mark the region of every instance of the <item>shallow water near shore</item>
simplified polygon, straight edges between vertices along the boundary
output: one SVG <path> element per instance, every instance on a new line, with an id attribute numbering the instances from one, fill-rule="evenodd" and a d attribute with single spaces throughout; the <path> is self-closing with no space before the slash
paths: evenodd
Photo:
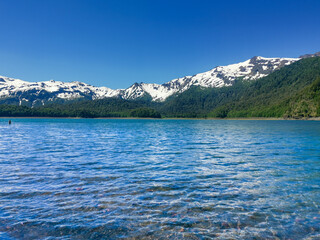
<path id="1" fill-rule="evenodd" d="M 0 119 L 0 239 L 214 239 L 320 239 L 320 121 L 309 121 L 181 120 L 97 119 L 14 119 L 10 126 L 7 119 Z"/>

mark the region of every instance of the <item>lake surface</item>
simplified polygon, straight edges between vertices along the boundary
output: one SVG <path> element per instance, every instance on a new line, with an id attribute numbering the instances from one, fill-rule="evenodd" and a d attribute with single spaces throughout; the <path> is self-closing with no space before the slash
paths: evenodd
<path id="1" fill-rule="evenodd" d="M 320 121 L 314 121 L 167 120 L 65 119 L 13 119 L 12 124 L 8 126 L 8 119 L 0 119 L 0 239 L 275 239 L 320 239 Z"/>

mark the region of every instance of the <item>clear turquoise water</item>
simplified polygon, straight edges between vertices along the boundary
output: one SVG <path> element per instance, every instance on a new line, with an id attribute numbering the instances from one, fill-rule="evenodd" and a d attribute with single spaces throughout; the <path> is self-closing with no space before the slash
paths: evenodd
<path id="1" fill-rule="evenodd" d="M 8 126 L 8 119 L 0 119 L 0 239 L 212 239 L 320 239 L 320 122 L 303 121 L 232 121 L 198 120 L 154 120 L 48 119 L 13 119 L 12 125 Z"/>

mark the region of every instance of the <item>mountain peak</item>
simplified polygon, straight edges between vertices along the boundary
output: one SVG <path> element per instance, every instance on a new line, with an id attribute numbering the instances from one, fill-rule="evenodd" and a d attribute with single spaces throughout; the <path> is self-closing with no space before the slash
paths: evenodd
<path id="1" fill-rule="evenodd" d="M 251 58 L 250 61 L 251 64 L 255 64 L 259 61 L 263 60 L 267 61 L 267 59 L 260 56 L 255 56 Z"/>
<path id="2" fill-rule="evenodd" d="M 255 56 L 250 59 L 251 60 L 259 60 L 263 58 L 264 57 L 259 56 Z"/>

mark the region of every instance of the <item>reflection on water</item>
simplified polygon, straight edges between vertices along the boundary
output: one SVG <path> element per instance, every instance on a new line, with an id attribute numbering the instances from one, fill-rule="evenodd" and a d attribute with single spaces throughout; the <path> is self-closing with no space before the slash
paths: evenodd
<path id="1" fill-rule="evenodd" d="M 320 122 L 294 121 L 251 121 L 153 120 L 15 119 L 9 127 L 7 119 L 1 119 L 0 127 L 0 239 L 188 239 L 320 239 Z"/>

